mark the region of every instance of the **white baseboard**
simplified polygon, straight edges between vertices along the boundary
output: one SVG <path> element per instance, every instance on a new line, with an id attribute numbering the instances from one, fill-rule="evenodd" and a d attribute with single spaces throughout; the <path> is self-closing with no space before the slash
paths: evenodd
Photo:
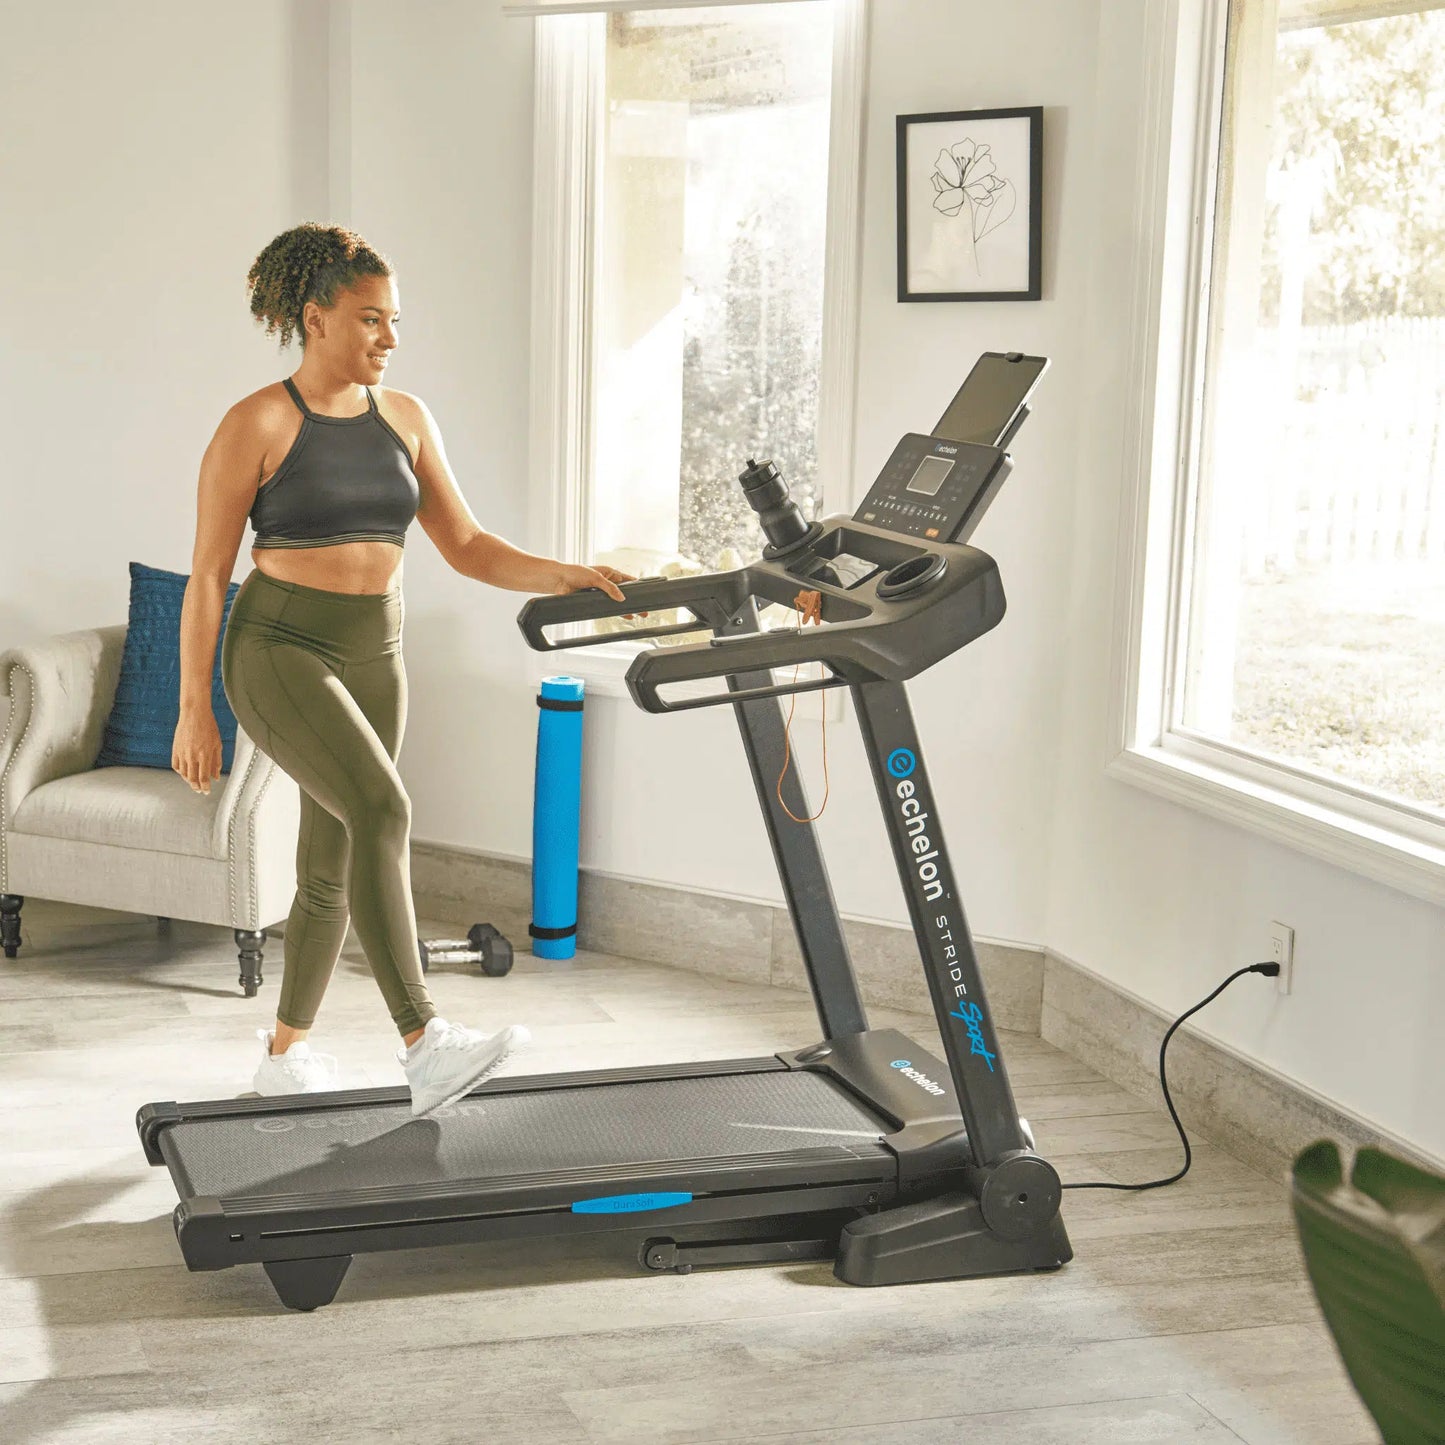
<path id="1" fill-rule="evenodd" d="M 1171 1041 L 1168 1059 L 1170 1090 L 1185 1125 L 1263 1172 L 1284 1179 L 1291 1161 L 1303 1148 L 1325 1136 L 1354 1147 L 1370 1144 L 1436 1172 L 1445 1168 L 1445 1161 L 1294 1080 L 1185 1025 Z M 1129 1089 L 1148 1097 L 1159 1098 L 1158 1059 L 1160 1042 L 1173 1017 L 1114 982 L 1052 950 L 1046 950 L 1041 1037 Z"/>

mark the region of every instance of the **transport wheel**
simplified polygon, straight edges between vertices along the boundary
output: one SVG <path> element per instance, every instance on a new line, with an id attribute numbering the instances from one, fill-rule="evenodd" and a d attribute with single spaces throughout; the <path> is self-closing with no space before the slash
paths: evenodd
<path id="1" fill-rule="evenodd" d="M 639 1259 L 644 1268 L 654 1272 L 672 1272 L 682 1275 L 690 1274 L 694 1269 L 692 1263 L 680 1263 L 676 1241 L 670 1238 L 651 1238 L 644 1242 L 639 1252 Z"/>

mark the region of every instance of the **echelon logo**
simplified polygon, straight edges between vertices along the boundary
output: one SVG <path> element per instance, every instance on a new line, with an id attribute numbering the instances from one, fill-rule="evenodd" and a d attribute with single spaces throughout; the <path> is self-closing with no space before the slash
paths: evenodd
<path id="1" fill-rule="evenodd" d="M 897 781 L 895 789 L 905 837 L 905 846 L 913 855 L 912 859 L 925 899 L 932 903 L 943 896 L 944 888 L 939 873 L 940 850 L 927 833 L 930 816 L 918 794 L 918 784 L 911 778 L 916 766 L 916 759 L 909 749 L 900 748 L 891 753 L 887 760 L 888 771 Z"/>
<path id="2" fill-rule="evenodd" d="M 913 772 L 916 765 L 916 758 L 912 751 L 906 748 L 901 747 L 893 750 L 888 756 L 886 763 L 887 769 L 894 778 L 908 778 Z"/>
<path id="3" fill-rule="evenodd" d="M 890 1066 L 912 1080 L 927 1092 L 935 1096 L 941 1096 L 946 1092 L 942 1087 L 913 1067 L 910 1060 L 894 1060 Z"/>

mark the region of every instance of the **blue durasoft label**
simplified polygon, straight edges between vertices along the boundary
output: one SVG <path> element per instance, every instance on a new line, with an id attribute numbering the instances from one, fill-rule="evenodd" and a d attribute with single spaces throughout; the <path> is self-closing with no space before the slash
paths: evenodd
<path id="1" fill-rule="evenodd" d="M 572 1212 L 583 1214 L 606 1214 L 644 1212 L 675 1207 L 692 1202 L 693 1194 L 685 1192 L 655 1192 L 649 1193 L 615 1195 L 577 1201 L 571 1206 Z"/>

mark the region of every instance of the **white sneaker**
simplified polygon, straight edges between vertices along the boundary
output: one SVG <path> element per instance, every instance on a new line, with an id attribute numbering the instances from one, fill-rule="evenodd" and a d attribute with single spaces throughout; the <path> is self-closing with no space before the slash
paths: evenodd
<path id="1" fill-rule="evenodd" d="M 508 1056 L 530 1043 L 530 1031 L 519 1025 L 511 1025 L 490 1036 L 435 1017 L 427 1023 L 423 1036 L 410 1048 L 402 1047 L 397 1055 L 411 1087 L 413 1116 L 422 1116 L 456 1101 L 496 1070 Z"/>
<path id="2" fill-rule="evenodd" d="M 258 1030 L 257 1035 L 263 1046 L 263 1058 L 255 1073 L 253 1087 L 261 1096 L 274 1096 L 336 1089 L 337 1061 L 333 1055 L 314 1053 L 306 1041 L 295 1041 L 282 1055 L 272 1055 L 271 1050 L 274 1039 L 274 1031 Z"/>

